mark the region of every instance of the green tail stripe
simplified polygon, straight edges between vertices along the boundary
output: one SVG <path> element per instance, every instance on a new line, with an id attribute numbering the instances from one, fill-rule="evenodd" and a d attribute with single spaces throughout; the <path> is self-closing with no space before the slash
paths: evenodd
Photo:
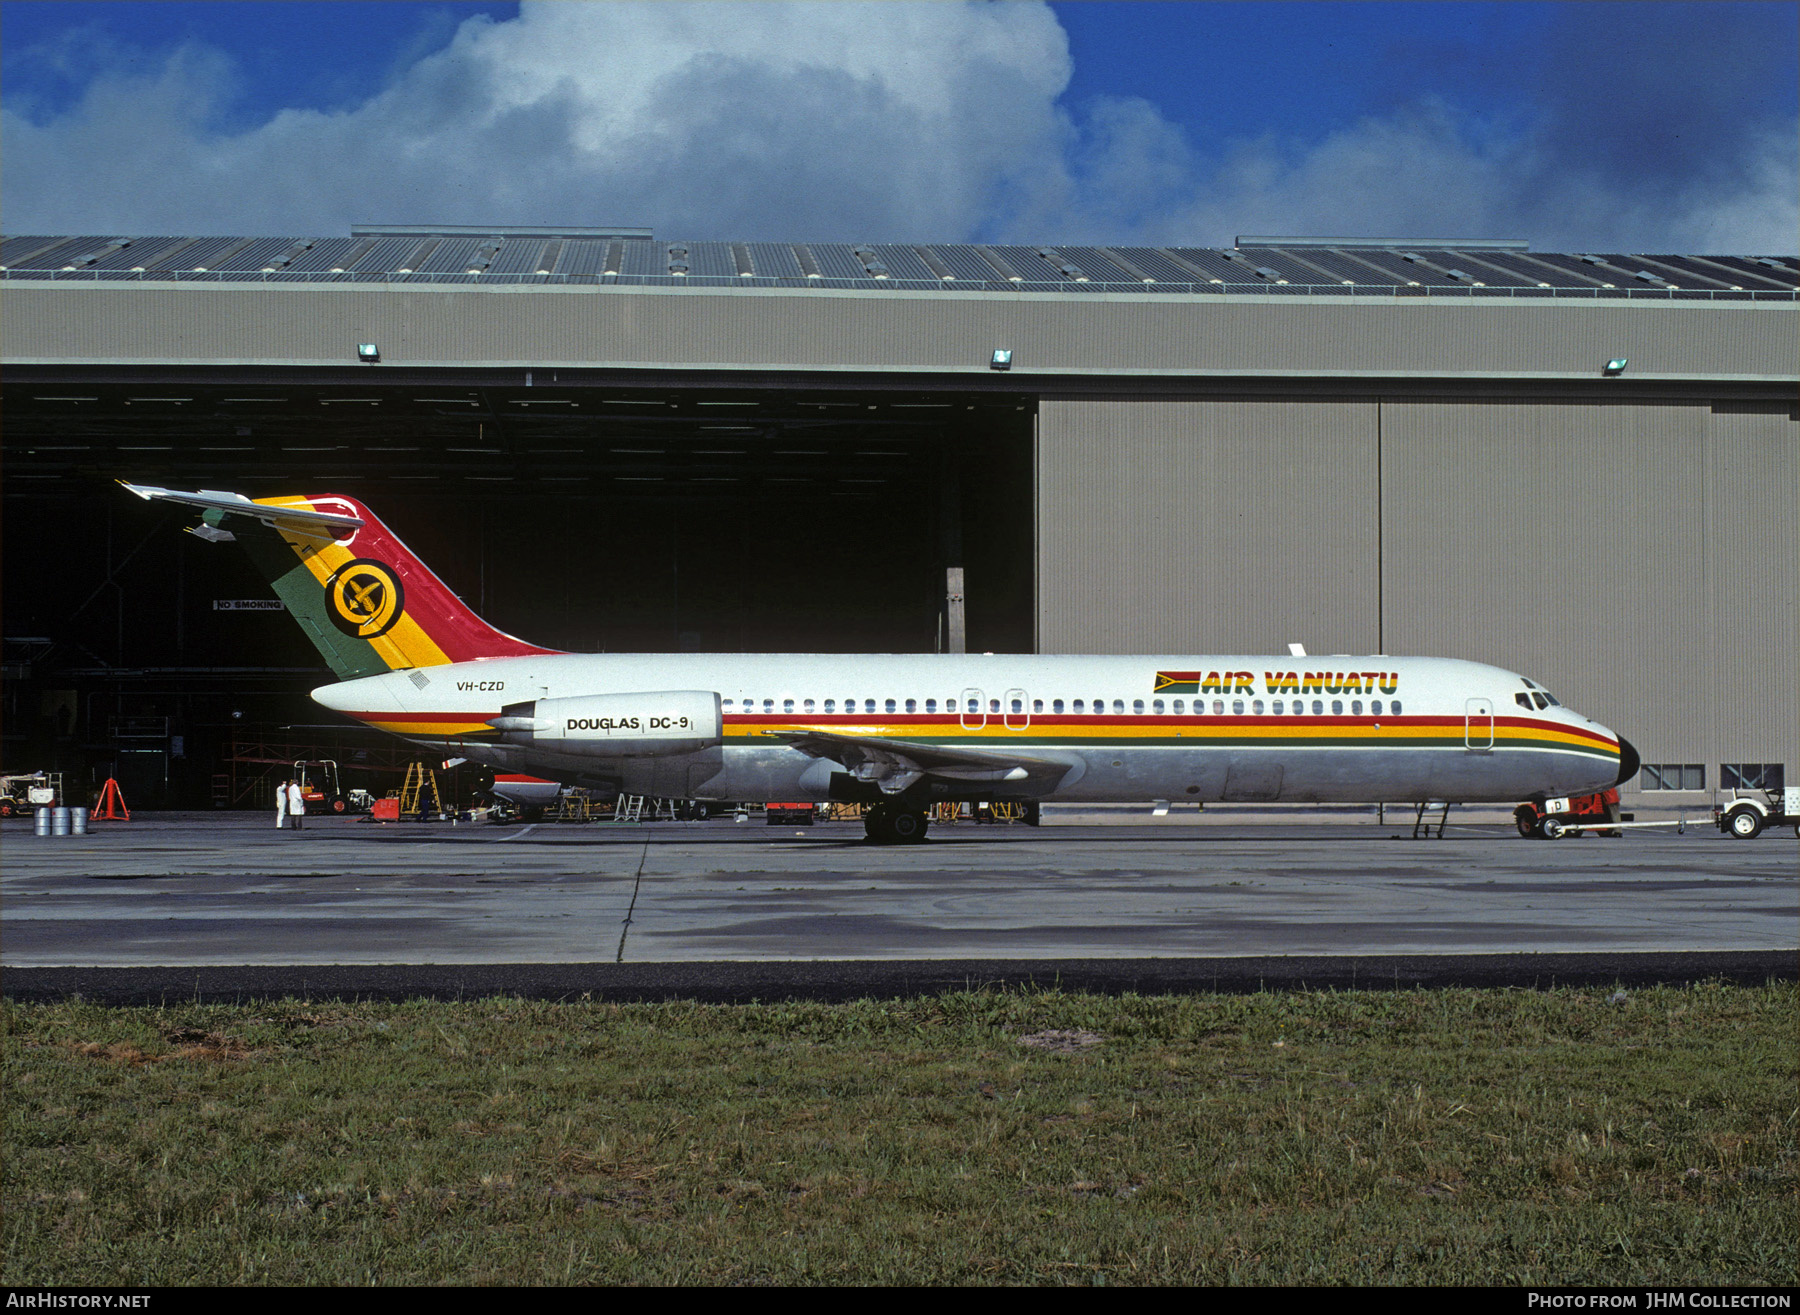
<path id="1" fill-rule="evenodd" d="M 232 518 L 232 531 L 255 565 L 264 573 L 285 605 L 309 637 L 340 681 L 385 673 L 390 669 L 367 640 L 341 632 L 327 613 L 324 591 L 315 576 L 276 530 L 243 517 Z M 206 519 L 210 520 L 218 513 L 208 512 Z"/>

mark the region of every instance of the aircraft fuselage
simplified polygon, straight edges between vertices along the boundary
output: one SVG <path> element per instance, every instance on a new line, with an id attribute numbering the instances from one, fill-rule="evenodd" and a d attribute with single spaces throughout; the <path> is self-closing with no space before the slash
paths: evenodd
<path id="1" fill-rule="evenodd" d="M 1061 801 L 1509 801 L 1606 790 L 1636 757 L 1612 730 L 1551 701 L 1515 672 L 1460 660 L 1382 656 L 714 655 L 541 654 L 466 661 L 345 681 L 314 691 L 318 703 L 441 752 L 514 772 L 650 795 L 711 800 L 1022 798 Z M 917 771 L 890 770 L 881 746 L 891 742 Z M 826 757 L 820 743 L 851 747 Z"/>

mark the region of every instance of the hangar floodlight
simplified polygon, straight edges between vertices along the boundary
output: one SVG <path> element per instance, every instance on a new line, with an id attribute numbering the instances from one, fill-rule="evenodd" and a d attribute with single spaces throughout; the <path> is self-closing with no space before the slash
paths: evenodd
<path id="1" fill-rule="evenodd" d="M 1011 368 L 1013 352 L 1009 349 L 995 349 L 992 353 L 990 359 L 990 368 L 997 371 L 1005 371 Z"/>
<path id="2" fill-rule="evenodd" d="M 380 359 L 380 353 L 377 343 L 359 343 L 357 347 L 357 358 L 364 363 L 378 363 Z"/>
<path id="3" fill-rule="evenodd" d="M 1621 357 L 1609 359 L 1605 366 L 1604 371 L 1605 375 L 1615 377 L 1623 373 L 1627 366 L 1628 362 L 1627 358 Z"/>

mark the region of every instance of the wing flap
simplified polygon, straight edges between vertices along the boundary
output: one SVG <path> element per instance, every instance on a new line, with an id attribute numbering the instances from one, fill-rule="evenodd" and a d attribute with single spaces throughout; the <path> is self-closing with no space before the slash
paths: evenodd
<path id="1" fill-rule="evenodd" d="M 855 778 L 876 783 L 886 793 L 896 793 L 924 777 L 967 783 L 988 782 L 1010 786 L 1009 792 L 1047 793 L 1072 773 L 1079 775 L 1084 764 L 1072 755 L 1032 755 L 869 736 L 857 736 L 812 729 L 801 731 L 773 731 L 764 733 L 812 757 L 841 762 Z"/>

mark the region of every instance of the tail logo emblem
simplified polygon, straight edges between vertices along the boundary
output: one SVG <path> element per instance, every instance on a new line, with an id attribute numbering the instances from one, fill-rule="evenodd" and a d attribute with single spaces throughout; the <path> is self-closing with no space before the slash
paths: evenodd
<path id="1" fill-rule="evenodd" d="M 398 620 L 404 607 L 404 590 L 391 568 L 373 559 L 359 558 L 343 566 L 325 582 L 324 590 L 331 619 L 338 629 L 347 635 L 364 639 L 373 639 L 387 632 Z"/>

